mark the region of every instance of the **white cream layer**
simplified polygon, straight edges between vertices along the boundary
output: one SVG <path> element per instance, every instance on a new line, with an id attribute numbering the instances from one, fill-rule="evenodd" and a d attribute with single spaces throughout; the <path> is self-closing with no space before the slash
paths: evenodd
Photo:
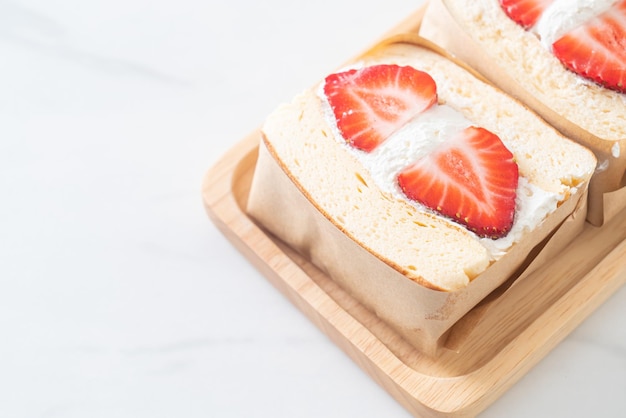
<path id="1" fill-rule="evenodd" d="M 335 116 L 324 94 L 322 85 L 317 92 L 322 101 L 326 121 L 333 131 L 335 139 L 360 161 L 363 167 L 368 171 L 378 187 L 384 192 L 421 210 L 435 213 L 422 205 L 407 198 L 398 186 L 397 177 L 401 170 L 430 152 L 441 143 L 465 128 L 473 124 L 460 113 L 446 105 L 435 105 L 415 118 L 377 147 L 374 151 L 367 153 L 350 146 L 337 128 Z M 497 260 L 507 252 L 511 246 L 520 240 L 523 235 L 537 227 L 547 215 L 556 209 L 563 196 L 547 192 L 532 184 L 525 178 L 520 176 L 517 192 L 516 205 L 516 212 L 512 229 L 507 235 L 499 239 L 481 238 L 474 234 L 489 253 L 492 260 Z M 441 217 L 451 223 L 456 223 L 449 218 Z"/>
<path id="2" fill-rule="evenodd" d="M 537 34 L 543 46 L 551 51 L 553 43 L 565 34 L 588 20 L 601 14 L 613 6 L 618 1 L 614 0 L 556 0 L 543 11 L 542 15 L 531 31 Z"/>

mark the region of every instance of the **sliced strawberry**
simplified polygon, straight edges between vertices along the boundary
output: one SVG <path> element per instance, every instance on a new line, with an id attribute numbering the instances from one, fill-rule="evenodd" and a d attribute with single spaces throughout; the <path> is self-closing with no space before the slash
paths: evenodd
<path id="1" fill-rule="evenodd" d="M 408 198 L 418 202 L 435 211 L 456 221 L 482 237 L 498 238 L 508 234 L 514 221 L 516 193 L 519 178 L 518 169 L 512 154 L 496 135 L 485 129 L 476 127 L 468 127 L 457 135 L 443 143 L 433 152 L 422 158 L 401 172 L 398 177 L 399 186 Z"/>
<path id="2" fill-rule="evenodd" d="M 436 84 L 428 74 L 408 66 L 388 65 L 377 65 L 356 70 L 356 69 L 330 75 L 325 80 L 324 92 L 333 110 L 339 130 L 348 143 L 359 149 L 370 152 L 392 134 L 417 115 L 437 102 Z"/>
<path id="3" fill-rule="evenodd" d="M 555 0 L 500 0 L 500 3 L 505 13 L 514 21 L 526 29 L 532 27 L 539 19 L 543 11 Z"/>
<path id="4" fill-rule="evenodd" d="M 567 33 L 553 44 L 553 53 L 566 67 L 580 75 L 605 87 L 622 93 L 626 93 L 626 1 L 620 1 L 609 10 Z"/>

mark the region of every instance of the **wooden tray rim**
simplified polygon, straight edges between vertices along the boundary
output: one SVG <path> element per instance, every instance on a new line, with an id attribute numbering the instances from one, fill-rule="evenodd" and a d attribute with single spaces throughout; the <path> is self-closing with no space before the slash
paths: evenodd
<path id="1" fill-rule="evenodd" d="M 224 155 L 205 175 L 202 190 L 204 205 L 211 220 L 243 255 L 362 368 L 415 416 L 474 416 L 483 410 L 509 388 L 626 281 L 626 269 L 623 261 L 626 254 L 626 241 L 623 241 L 578 283 L 518 335 L 488 362 L 478 369 L 466 375 L 455 377 L 429 376 L 416 371 L 404 363 L 365 327 L 334 301 L 241 210 L 236 194 L 241 192 L 233 188 L 241 172 L 241 164 L 254 163 L 260 135 L 257 129 Z"/>

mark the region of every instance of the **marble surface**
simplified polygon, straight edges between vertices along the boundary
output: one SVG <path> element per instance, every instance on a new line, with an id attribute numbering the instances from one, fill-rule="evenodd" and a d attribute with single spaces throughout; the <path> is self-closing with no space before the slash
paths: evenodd
<path id="1" fill-rule="evenodd" d="M 353 0 L 291 1 L 110 0 L 106 1 L 49 0 L 0 0 L 0 385 L 0 416 L 14 418 L 51 417 L 409 417 L 408 413 L 368 377 L 268 283 L 213 227 L 203 209 L 199 190 L 204 175 L 222 154 L 258 125 L 272 109 L 368 45 L 419 6 L 419 2 L 392 0 L 377 4 Z M 626 369 L 626 289 L 622 289 L 486 412 L 483 417 L 625 417 Z"/>

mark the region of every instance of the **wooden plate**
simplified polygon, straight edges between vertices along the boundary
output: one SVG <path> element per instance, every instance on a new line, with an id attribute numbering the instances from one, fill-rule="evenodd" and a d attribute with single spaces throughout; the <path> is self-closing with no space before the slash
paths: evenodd
<path id="1" fill-rule="evenodd" d="M 274 285 L 378 383 L 416 417 L 465 417 L 477 415 L 509 388 L 626 281 L 626 213 L 617 216 L 609 223 L 599 228 L 586 224 L 583 232 L 550 263 L 517 285 L 496 291 L 452 328 L 445 352 L 437 358 L 426 357 L 407 344 L 380 320 L 335 284 L 332 280 L 286 246 L 262 230 L 244 213 L 248 192 L 255 165 L 260 135 L 256 130 L 236 145 L 207 172 L 203 185 L 203 199 L 209 217 L 238 250 Z"/>

